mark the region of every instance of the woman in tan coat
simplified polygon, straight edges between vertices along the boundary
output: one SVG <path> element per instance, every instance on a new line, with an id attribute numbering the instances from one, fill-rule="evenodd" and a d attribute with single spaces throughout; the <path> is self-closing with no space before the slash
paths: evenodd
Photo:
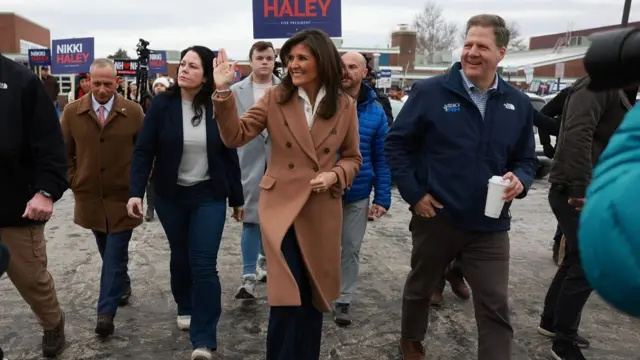
<path id="1" fill-rule="evenodd" d="M 224 49 L 219 50 L 218 58 L 214 60 L 214 76 L 216 91 L 212 97 L 222 141 L 229 147 L 241 147 L 267 128 L 271 141 L 271 153 L 266 172 L 259 185 L 261 189 L 258 210 L 268 268 L 268 297 L 271 307 L 267 339 L 267 360 L 318 360 L 320 351 L 323 313 L 329 311 L 331 302 L 339 297 L 340 283 L 340 257 L 342 214 L 342 196 L 357 174 L 362 162 L 359 146 L 358 122 L 355 102 L 341 90 L 342 66 L 340 55 L 327 34 L 319 30 L 305 30 L 296 34 L 283 45 L 280 55 L 289 68 L 280 85 L 268 89 L 263 97 L 241 117 L 237 116 L 235 99 L 229 88 L 234 76 L 236 65 L 229 63 Z"/>

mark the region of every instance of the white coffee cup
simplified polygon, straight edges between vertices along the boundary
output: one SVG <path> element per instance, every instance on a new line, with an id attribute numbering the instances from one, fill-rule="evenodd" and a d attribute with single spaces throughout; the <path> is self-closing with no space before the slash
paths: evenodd
<path id="1" fill-rule="evenodd" d="M 488 180 L 488 189 L 485 207 L 485 216 L 492 218 L 499 218 L 502 211 L 505 203 L 504 196 L 505 188 L 510 184 L 510 180 L 504 179 L 500 176 L 494 176 Z"/>

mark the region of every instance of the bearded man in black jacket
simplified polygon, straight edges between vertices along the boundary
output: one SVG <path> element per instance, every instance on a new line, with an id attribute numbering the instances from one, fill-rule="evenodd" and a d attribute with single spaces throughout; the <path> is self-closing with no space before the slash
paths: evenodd
<path id="1" fill-rule="evenodd" d="M 59 306 L 53 279 L 48 271 L 44 229 L 52 214 L 54 202 L 61 198 L 68 186 L 67 177 L 67 167 L 62 134 L 56 110 L 40 80 L 30 69 L 0 55 L 0 141 L 0 198 L 2 202 L 0 209 L 0 239 L 11 254 L 12 259 L 7 271 L 9 278 L 29 305 L 43 328 L 42 349 L 43 357 L 55 357 L 63 351 L 65 345 L 64 324 L 64 315 Z"/>

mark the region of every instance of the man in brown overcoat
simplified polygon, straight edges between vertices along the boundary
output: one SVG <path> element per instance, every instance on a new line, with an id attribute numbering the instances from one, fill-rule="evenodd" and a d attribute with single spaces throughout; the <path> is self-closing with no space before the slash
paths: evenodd
<path id="1" fill-rule="evenodd" d="M 64 110 L 61 121 L 67 154 L 69 183 L 75 197 L 75 209 L 74 222 L 82 227 L 93 231 L 103 263 L 101 272 L 100 289 L 97 310 L 97 325 L 94 331 L 104 338 L 114 333 L 114 319 L 118 306 L 126 304 L 131 293 L 130 280 L 128 274 L 128 246 L 133 231 L 141 222 L 128 216 L 126 206 L 129 196 L 129 170 L 136 137 L 141 128 L 144 115 L 140 106 L 134 102 L 127 100 L 116 92 L 118 81 L 116 70 L 112 62 L 107 59 L 96 59 L 92 65 L 90 73 L 91 91 L 80 99 L 67 105 Z"/>

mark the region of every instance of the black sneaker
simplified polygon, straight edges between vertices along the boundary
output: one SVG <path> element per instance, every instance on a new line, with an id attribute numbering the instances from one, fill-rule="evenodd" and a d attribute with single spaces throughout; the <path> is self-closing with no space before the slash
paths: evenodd
<path id="1" fill-rule="evenodd" d="M 66 314 L 62 313 L 60 323 L 54 329 L 50 330 L 45 330 L 42 339 L 42 353 L 45 358 L 54 358 L 61 354 L 66 344 L 65 329 L 65 315 Z M 0 359 L 2 358 L 0 355 Z"/>
<path id="2" fill-rule="evenodd" d="M 98 315 L 96 328 L 95 329 L 95 333 L 101 337 L 105 338 L 113 334 L 115 329 L 114 322 L 113 323 L 114 317 L 110 315 Z"/>
<path id="3" fill-rule="evenodd" d="M 334 310 L 334 321 L 337 325 L 342 326 L 347 326 L 351 325 L 352 321 L 350 314 L 350 304 L 340 303 L 336 303 Z"/>
<path id="4" fill-rule="evenodd" d="M 575 344 L 570 344 L 558 343 L 554 342 L 551 352 L 552 358 L 555 360 L 586 360 L 579 347 Z"/>
<path id="5" fill-rule="evenodd" d="M 550 338 L 555 338 L 555 333 L 552 326 L 548 322 L 543 321 L 542 320 L 536 331 L 541 335 Z M 577 334 L 574 340 L 575 345 L 581 348 L 589 348 L 590 344 L 589 340 Z"/>
<path id="6" fill-rule="evenodd" d="M 129 301 L 132 294 L 132 289 L 130 285 L 122 296 L 119 302 L 119 306 L 125 306 L 129 304 Z"/>

